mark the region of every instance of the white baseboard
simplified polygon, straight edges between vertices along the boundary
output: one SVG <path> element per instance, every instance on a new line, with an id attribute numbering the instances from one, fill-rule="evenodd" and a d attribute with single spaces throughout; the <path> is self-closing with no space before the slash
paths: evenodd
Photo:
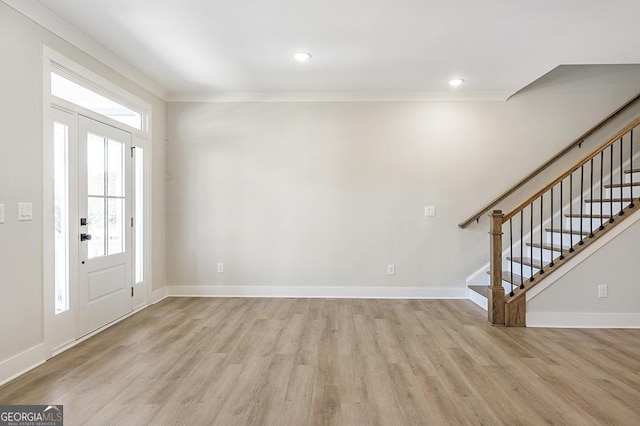
<path id="1" fill-rule="evenodd" d="M 295 298 L 339 298 L 422 299 L 467 299 L 466 288 L 460 288 L 398 287 L 336 287 L 322 286 L 318 287 L 294 286 L 181 286 L 175 285 L 167 287 L 167 296 L 172 297 L 262 297 Z"/>
<path id="2" fill-rule="evenodd" d="M 154 304 L 168 297 L 167 287 L 163 287 L 161 288 L 156 290 L 152 292 L 151 299 L 151 304 Z"/>
<path id="3" fill-rule="evenodd" d="M 29 371 L 45 362 L 45 349 L 44 344 L 39 344 L 25 351 L 5 360 L 0 362 L 0 386 Z"/>
<path id="4" fill-rule="evenodd" d="M 561 312 L 527 312 L 526 317 L 526 321 L 527 327 L 567 328 L 640 328 L 640 313 L 583 313 Z"/>

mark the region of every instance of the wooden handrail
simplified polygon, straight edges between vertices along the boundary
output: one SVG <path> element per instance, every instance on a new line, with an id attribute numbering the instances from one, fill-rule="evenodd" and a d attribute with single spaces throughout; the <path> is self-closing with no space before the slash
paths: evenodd
<path id="1" fill-rule="evenodd" d="M 531 179 L 539 174 L 566 154 L 577 146 L 583 143 L 589 137 L 599 130 L 624 111 L 640 99 L 640 92 L 624 104 L 606 117 L 574 141 L 543 164 L 537 168 L 512 187 L 503 193 L 458 225 L 460 228 L 464 228 L 476 220 L 489 211 L 495 206 L 526 184 Z"/>
<path id="2" fill-rule="evenodd" d="M 557 184 L 564 179 L 594 158 L 604 150 L 613 144 L 640 124 L 640 116 L 624 128 L 618 132 L 605 143 L 593 151 L 587 156 L 572 166 L 565 172 L 537 192 L 526 200 L 513 209 L 508 213 L 504 215 L 503 222 L 504 223 L 514 216 Z"/>

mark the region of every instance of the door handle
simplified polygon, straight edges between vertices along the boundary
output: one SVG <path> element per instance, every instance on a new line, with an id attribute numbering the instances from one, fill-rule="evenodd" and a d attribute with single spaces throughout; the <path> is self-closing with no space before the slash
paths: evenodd
<path id="1" fill-rule="evenodd" d="M 84 233 L 80 235 L 80 240 L 83 241 L 87 241 L 91 240 L 92 236 L 89 234 Z"/>

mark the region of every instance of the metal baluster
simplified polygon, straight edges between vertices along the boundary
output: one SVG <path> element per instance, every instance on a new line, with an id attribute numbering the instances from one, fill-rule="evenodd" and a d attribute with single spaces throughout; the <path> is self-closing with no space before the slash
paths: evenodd
<path id="1" fill-rule="evenodd" d="M 590 161 L 590 196 L 592 200 L 591 199 L 590 212 L 590 229 L 589 238 L 593 238 L 594 237 L 593 230 L 594 229 L 593 224 L 594 213 L 593 212 L 593 157 Z"/>
<path id="2" fill-rule="evenodd" d="M 514 291 L 513 266 L 513 235 L 512 218 L 509 219 L 510 237 L 510 271 L 511 281 L 510 279 L 511 289 L 510 296 L 514 296 Z"/>
<path id="3" fill-rule="evenodd" d="M 613 223 L 615 221 L 613 211 L 613 164 L 614 148 L 612 143 L 610 146 L 610 214 L 609 223 Z"/>
<path id="4" fill-rule="evenodd" d="M 633 183 L 634 183 L 633 176 L 634 171 L 633 168 L 633 129 L 631 129 L 630 134 L 630 179 L 631 185 L 630 189 L 631 201 L 629 207 L 629 208 L 633 208 L 635 207 L 634 203 L 633 192 L 634 188 Z"/>
<path id="5" fill-rule="evenodd" d="M 520 212 L 520 270 L 521 282 L 520 289 L 524 289 L 524 275 L 523 270 L 524 266 L 523 261 L 524 263 L 523 256 L 523 247 L 524 243 L 523 238 L 523 228 L 524 226 L 523 222 L 524 216 L 523 212 L 524 210 L 523 208 Z"/>
<path id="6" fill-rule="evenodd" d="M 564 233 L 563 232 L 563 224 L 564 220 L 562 215 L 563 211 L 563 183 L 564 179 L 560 181 L 560 211 L 559 215 L 560 225 L 560 245 L 563 246 Z M 559 259 L 562 260 L 564 259 L 564 250 L 562 250 Z M 570 240 L 572 237 L 570 233 L 570 235 Z"/>
<path id="7" fill-rule="evenodd" d="M 570 177 L 570 213 L 569 215 L 570 219 L 570 228 L 572 232 L 571 236 L 572 234 L 573 236 L 573 226 L 572 222 L 573 218 L 573 173 L 572 171 L 569 177 Z M 573 238 L 570 238 L 570 246 L 569 251 L 570 253 L 574 252 L 573 242 Z"/>
<path id="8" fill-rule="evenodd" d="M 581 168 L 580 192 L 580 240 L 578 244 L 578 245 L 582 245 L 584 244 L 583 237 L 583 221 L 584 223 L 583 217 L 584 193 L 584 165 L 582 165 Z"/>
<path id="9" fill-rule="evenodd" d="M 534 207 L 533 200 L 530 205 L 530 237 L 532 244 L 533 242 L 533 225 Z M 529 281 L 532 282 L 535 280 L 533 270 L 533 247 L 531 247 L 530 252 L 530 271 L 531 273 Z"/>
<path id="10" fill-rule="evenodd" d="M 603 220 L 603 193 L 604 183 L 603 168 L 604 154 L 604 150 L 600 152 L 600 224 L 599 229 L 602 230 L 604 229 Z"/>
<path id="11" fill-rule="evenodd" d="M 554 242 L 553 235 L 554 237 L 553 222 L 554 211 L 553 208 L 553 196 L 554 192 L 552 187 L 550 191 L 550 220 L 551 246 L 555 245 L 554 244 Z M 552 267 L 554 266 L 554 254 L 552 250 L 551 255 L 551 260 L 549 266 Z"/>
<path id="12" fill-rule="evenodd" d="M 619 143 L 620 141 L 620 167 L 619 171 L 620 177 L 620 205 L 621 211 L 620 209 L 619 215 L 622 216 L 626 213 L 624 213 L 624 209 L 623 184 L 623 174 L 624 176 L 623 167 L 623 138 L 621 137 Z"/>
<path id="13" fill-rule="evenodd" d="M 540 196 L 540 225 L 539 229 L 540 239 L 540 263 L 541 261 L 539 274 L 541 275 L 545 273 L 543 267 L 543 237 L 542 233 L 543 225 L 543 202 L 544 194 Z"/>

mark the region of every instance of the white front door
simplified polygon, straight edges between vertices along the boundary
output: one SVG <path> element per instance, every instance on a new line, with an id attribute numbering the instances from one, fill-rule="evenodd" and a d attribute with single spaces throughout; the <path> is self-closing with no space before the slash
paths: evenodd
<path id="1" fill-rule="evenodd" d="M 132 262 L 131 201 L 131 134 L 99 122 L 79 116 L 79 163 L 78 202 L 79 223 L 78 308 L 76 338 L 81 337 L 132 311 L 132 281 L 131 266 Z"/>

